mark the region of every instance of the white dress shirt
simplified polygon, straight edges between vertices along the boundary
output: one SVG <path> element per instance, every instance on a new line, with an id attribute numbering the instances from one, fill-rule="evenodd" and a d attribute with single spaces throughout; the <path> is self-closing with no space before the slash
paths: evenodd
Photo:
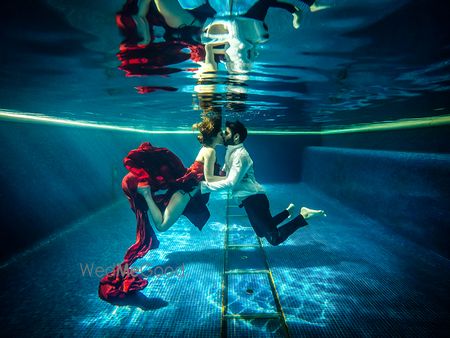
<path id="1" fill-rule="evenodd" d="M 226 172 L 226 179 L 221 181 L 207 183 L 206 181 L 201 181 L 201 192 L 204 193 L 231 188 L 232 196 L 240 206 L 243 199 L 256 194 L 265 193 L 263 188 L 255 179 L 254 175 L 253 162 L 242 143 L 237 145 L 228 145 L 226 153 L 224 166 L 222 170 Z"/>

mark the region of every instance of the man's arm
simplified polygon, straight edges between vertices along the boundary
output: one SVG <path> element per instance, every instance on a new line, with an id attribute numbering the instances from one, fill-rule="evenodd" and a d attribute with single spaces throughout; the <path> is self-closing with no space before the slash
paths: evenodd
<path id="1" fill-rule="evenodd" d="M 227 171 L 228 173 L 228 168 L 226 163 L 225 162 L 221 170 L 221 171 L 226 173 Z"/>
<path id="2" fill-rule="evenodd" d="M 214 182 L 208 183 L 204 181 L 201 182 L 201 192 L 204 193 L 226 189 L 234 186 L 240 182 L 245 175 L 251 163 L 249 158 L 245 157 L 235 158 L 232 164 L 230 169 L 229 167 L 229 173 L 226 179 L 221 181 Z"/>

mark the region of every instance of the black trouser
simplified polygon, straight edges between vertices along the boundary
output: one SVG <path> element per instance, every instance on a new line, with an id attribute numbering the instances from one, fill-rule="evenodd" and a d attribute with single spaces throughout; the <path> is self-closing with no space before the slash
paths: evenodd
<path id="1" fill-rule="evenodd" d="M 285 210 L 275 216 L 271 216 L 269 202 L 266 194 L 255 194 L 243 200 L 242 204 L 246 211 L 250 222 L 258 237 L 265 237 L 269 243 L 276 246 L 283 242 L 298 229 L 308 224 L 304 218 L 300 215 L 278 228 L 277 225 L 284 221 L 289 216 L 289 212 Z"/>
<path id="2" fill-rule="evenodd" d="M 274 7 L 287 10 L 292 14 L 297 10 L 293 4 L 286 2 L 274 0 L 259 0 L 242 16 L 255 19 L 262 21 L 264 21 L 268 11 L 270 7 Z M 315 0 L 300 0 L 311 7 L 314 3 Z"/>

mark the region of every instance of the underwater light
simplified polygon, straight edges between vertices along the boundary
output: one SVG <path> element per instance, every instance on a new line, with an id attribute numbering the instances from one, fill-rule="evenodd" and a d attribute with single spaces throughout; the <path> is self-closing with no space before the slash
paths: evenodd
<path id="1" fill-rule="evenodd" d="M 326 129 L 319 131 L 305 131 L 297 130 L 291 131 L 269 130 L 250 130 L 248 134 L 259 135 L 325 135 L 355 133 L 381 131 L 430 127 L 441 126 L 450 124 L 450 115 L 435 116 L 416 118 L 393 121 L 379 122 L 363 124 L 356 124 L 334 129 Z M 130 127 L 125 127 L 89 122 L 63 119 L 36 114 L 0 109 L 0 119 L 32 122 L 81 127 L 130 132 L 154 134 L 194 134 L 196 131 L 188 130 L 149 130 Z"/>
<path id="2" fill-rule="evenodd" d="M 450 124 L 450 115 L 443 115 L 441 116 L 434 116 L 417 118 L 403 119 L 395 121 L 380 122 L 369 124 L 364 124 L 354 125 L 348 128 L 345 128 L 333 130 L 324 130 L 320 133 L 324 135 L 335 134 L 341 134 L 359 132 L 385 131 L 390 130 L 408 129 L 419 128 L 423 128 L 439 126 L 448 125 Z"/>
<path id="3" fill-rule="evenodd" d="M 379 122 L 363 124 L 356 124 L 348 126 L 349 127 L 343 126 L 342 128 L 330 129 L 324 129 L 320 131 L 279 131 L 267 130 L 249 131 L 249 134 L 260 135 L 328 135 L 337 134 L 358 133 L 380 131 L 407 129 L 432 127 L 441 126 L 450 124 L 450 115 L 443 115 L 441 116 L 424 117 L 420 118 L 404 119 L 395 121 Z"/>
<path id="4" fill-rule="evenodd" d="M 30 113 L 17 112 L 0 109 L 0 119 L 4 119 L 11 120 L 33 122 L 51 124 L 70 126 L 92 128 L 101 129 L 122 131 L 140 133 L 163 134 L 191 134 L 195 133 L 194 131 L 176 130 L 171 131 L 157 130 L 149 130 L 141 129 L 130 127 L 123 127 L 111 125 L 103 124 L 99 124 L 91 122 L 71 120 L 49 117 L 42 115 L 34 115 Z"/>

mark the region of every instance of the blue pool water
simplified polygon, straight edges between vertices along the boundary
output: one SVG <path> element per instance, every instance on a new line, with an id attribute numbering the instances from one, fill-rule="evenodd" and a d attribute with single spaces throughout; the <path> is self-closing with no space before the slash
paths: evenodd
<path id="1" fill-rule="evenodd" d="M 449 45 L 448 2 L 440 0 L 431 4 L 421 0 L 377 0 L 361 2 L 356 0 L 318 0 L 318 4 L 328 8 L 308 14 L 298 30 L 293 28 L 291 14 L 278 8 L 270 8 L 266 20 L 270 36 L 266 43 L 261 44 L 251 72 L 247 74 L 229 74 L 222 64 L 214 77 L 202 77 L 198 70 L 200 66 L 193 54 L 197 44 L 175 49 L 158 42 L 143 51 L 129 51 L 121 56 L 118 49 L 123 38 L 114 22 L 115 14 L 124 6 L 125 0 L 93 2 L 85 0 L 73 1 L 65 0 L 27 1 L 3 4 L 2 17 L 7 29 L 1 32 L 3 44 L 0 85 L 1 108 L 27 114 L 150 130 L 188 130 L 206 106 L 221 106 L 225 117 L 244 119 L 254 130 L 307 131 L 333 130 L 357 125 L 435 117 L 448 117 L 449 77 Z M 256 1 L 234 0 L 234 9 Z M 220 14 L 226 1 L 212 1 Z M 142 88 L 157 88 L 151 92 L 144 92 Z M 132 69 L 124 64 L 128 62 L 136 64 Z"/>

